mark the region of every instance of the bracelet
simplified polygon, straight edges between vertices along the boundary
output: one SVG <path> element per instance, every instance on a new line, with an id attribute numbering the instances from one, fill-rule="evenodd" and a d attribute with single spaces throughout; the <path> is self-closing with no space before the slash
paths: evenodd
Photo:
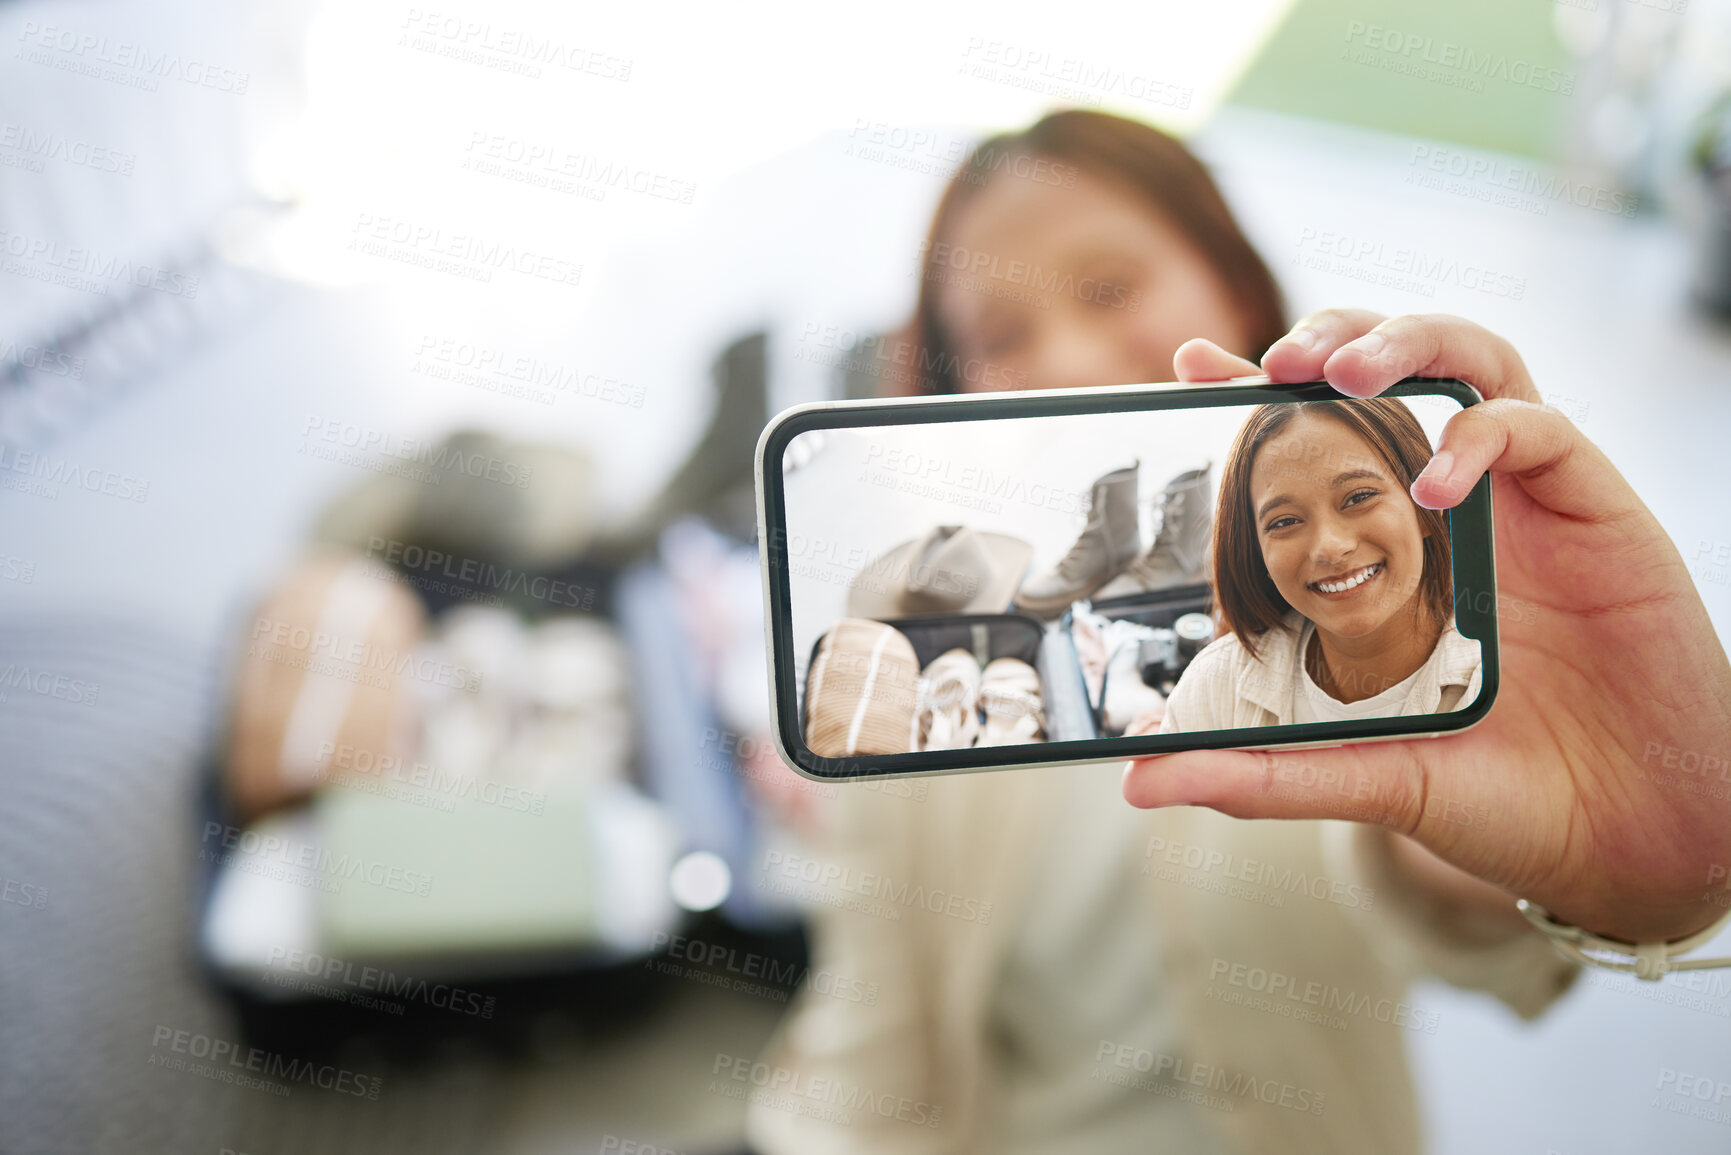
<path id="1" fill-rule="evenodd" d="M 1560 954 L 1578 963 L 1635 975 L 1642 980 L 1658 981 L 1671 971 L 1724 968 L 1731 967 L 1731 957 L 1673 961 L 1676 956 L 1697 948 L 1714 938 L 1731 919 L 1731 910 L 1710 926 L 1683 939 L 1632 944 L 1606 938 L 1557 920 L 1541 907 L 1521 898 L 1515 905 L 1529 921 L 1549 938 Z M 1607 955 L 1631 957 L 1628 962 L 1598 956 Z"/>

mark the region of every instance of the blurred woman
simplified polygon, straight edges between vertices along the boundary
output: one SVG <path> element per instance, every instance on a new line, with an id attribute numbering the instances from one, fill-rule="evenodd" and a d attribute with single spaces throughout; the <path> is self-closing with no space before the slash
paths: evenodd
<path id="1" fill-rule="evenodd" d="M 1407 983 L 1422 972 L 1493 992 L 1524 1017 L 1537 1014 L 1567 986 L 1575 972 L 1513 914 L 1480 900 L 1476 879 L 1452 888 L 1440 859 L 1421 870 L 1384 828 L 1337 822 L 1239 822 L 1205 808 L 1131 809 L 1120 794 L 1121 763 L 933 779 L 921 798 L 842 789 L 809 848 L 827 878 L 870 880 L 879 902 L 836 901 L 813 909 L 813 967 L 857 984 L 804 992 L 765 1057 L 749 1113 L 752 1142 L 765 1155 L 841 1152 L 1413 1152 L 1423 1146 L 1404 1046 L 1406 1033 L 1436 1029 L 1434 1016 L 1407 1000 Z M 1104 385 L 1169 379 L 1179 345 L 1197 336 L 1251 359 L 1286 332 L 1277 288 L 1202 167 L 1179 143 L 1144 124 L 1072 110 L 980 144 L 945 191 L 925 247 L 919 301 L 905 341 L 903 392 Z"/>

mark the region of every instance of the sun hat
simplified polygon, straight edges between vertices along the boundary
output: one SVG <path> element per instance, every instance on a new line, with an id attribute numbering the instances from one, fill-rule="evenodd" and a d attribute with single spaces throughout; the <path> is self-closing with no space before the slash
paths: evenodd
<path id="1" fill-rule="evenodd" d="M 849 617 L 838 622 L 819 642 L 807 680 L 806 707 L 806 743 L 816 755 L 827 758 L 902 753 L 913 751 L 919 667 L 911 642 L 897 629 L 879 622 Z"/>
<path id="2" fill-rule="evenodd" d="M 961 525 L 940 525 L 918 538 L 900 545 L 867 565 L 855 578 L 848 591 L 847 612 L 857 618 L 886 618 L 929 613 L 956 612 L 1006 612 L 1025 574 L 1034 550 L 1029 543 L 1007 535 L 977 531 Z"/>

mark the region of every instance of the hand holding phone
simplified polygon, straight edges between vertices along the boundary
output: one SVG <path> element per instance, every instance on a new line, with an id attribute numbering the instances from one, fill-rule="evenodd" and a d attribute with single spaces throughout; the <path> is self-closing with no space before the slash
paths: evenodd
<path id="1" fill-rule="evenodd" d="M 1713 923 L 1731 897 L 1723 865 L 1731 861 L 1731 667 L 1683 559 L 1656 519 L 1600 450 L 1555 409 L 1544 406 L 1520 357 L 1505 341 L 1460 318 L 1417 315 L 1386 320 L 1361 310 L 1330 310 L 1307 318 L 1264 356 L 1262 367 L 1275 382 L 1326 379 L 1344 395 L 1367 398 L 1412 375 L 1458 376 L 1489 399 L 1451 418 L 1435 459 L 1412 489 L 1428 507 L 1452 508 L 1489 476 L 1494 486 L 1502 696 L 1482 725 L 1441 738 L 1293 752 L 1196 751 L 1136 762 L 1126 775 L 1125 794 L 1137 806 L 1196 804 L 1244 818 L 1352 818 L 1407 834 L 1448 863 L 1543 906 L 1563 920 L 1626 942 L 1680 938 Z M 1191 342 L 1177 356 L 1178 375 L 1190 382 L 1229 379 L 1259 369 L 1204 342 Z"/>

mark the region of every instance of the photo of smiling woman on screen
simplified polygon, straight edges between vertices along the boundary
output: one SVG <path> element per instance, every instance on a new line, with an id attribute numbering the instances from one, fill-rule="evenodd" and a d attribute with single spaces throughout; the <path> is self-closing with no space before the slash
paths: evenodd
<path id="1" fill-rule="evenodd" d="M 1433 453 L 1431 443 L 1411 411 L 1400 400 L 1382 398 L 1268 405 L 1255 410 L 1237 436 L 1222 477 L 1213 542 L 1214 585 L 1221 636 L 1197 655 L 1169 697 L 1160 733 L 1448 712 L 1476 699 L 1481 678 L 1479 642 L 1462 636 L 1452 622 L 1453 587 L 1448 525 L 1443 513 L 1416 505 L 1408 490 Z"/>

